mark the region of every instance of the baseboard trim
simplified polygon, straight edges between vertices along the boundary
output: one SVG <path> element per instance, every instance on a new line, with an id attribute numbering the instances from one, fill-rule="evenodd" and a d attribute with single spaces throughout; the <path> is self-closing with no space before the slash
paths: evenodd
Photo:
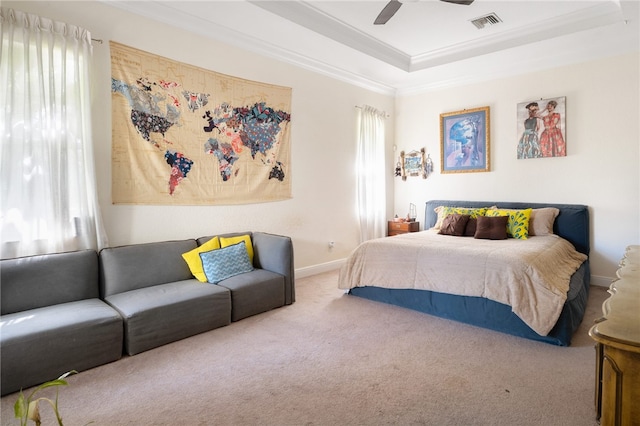
<path id="1" fill-rule="evenodd" d="M 295 278 L 302 278 L 315 275 L 322 273 L 340 269 L 347 259 L 341 259 L 321 264 L 295 269 Z"/>
<path id="2" fill-rule="evenodd" d="M 609 288 L 612 282 L 612 281 L 616 278 L 600 276 L 592 275 L 591 274 L 591 279 L 590 284 L 593 286 L 605 287 Z"/>

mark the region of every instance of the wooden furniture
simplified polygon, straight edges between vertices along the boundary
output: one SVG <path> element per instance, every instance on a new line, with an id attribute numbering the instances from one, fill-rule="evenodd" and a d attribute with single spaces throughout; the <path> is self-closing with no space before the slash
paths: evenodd
<path id="1" fill-rule="evenodd" d="M 408 233 L 413 232 L 419 232 L 419 222 L 413 221 L 415 222 L 402 222 L 388 221 L 388 236 L 392 236 L 395 235 Z"/>
<path id="2" fill-rule="evenodd" d="M 636 425 L 640 423 L 640 253 L 640 246 L 628 246 L 617 273 L 617 277 L 608 290 L 611 295 L 602 305 L 604 317 L 596 322 L 589 332 L 590 336 L 596 341 L 596 385 L 595 395 L 596 415 L 602 426 L 616 425 L 614 426 Z"/>

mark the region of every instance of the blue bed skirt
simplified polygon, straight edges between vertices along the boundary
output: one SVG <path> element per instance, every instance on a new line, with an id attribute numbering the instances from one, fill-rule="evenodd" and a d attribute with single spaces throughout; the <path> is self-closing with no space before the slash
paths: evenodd
<path id="1" fill-rule="evenodd" d="M 572 277 L 567 299 L 557 323 L 548 335 L 544 336 L 538 334 L 513 313 L 510 306 L 484 298 L 452 295 L 424 290 L 406 289 L 391 289 L 375 287 L 358 287 L 350 290 L 350 294 L 376 301 L 395 305 L 437 316 L 517 336 L 560 346 L 569 346 L 573 335 L 581 323 L 585 313 L 589 291 L 590 281 L 589 260 L 586 260 Z M 496 205 L 501 208 L 527 208 L 556 207 L 561 211 L 554 225 L 554 232 L 571 242 L 577 250 L 588 255 L 590 246 L 589 237 L 589 215 L 587 207 L 580 205 L 498 202 L 435 200 L 427 202 L 425 220 L 425 230 L 435 225 L 436 216 L 432 209 L 440 205 L 476 207 Z"/>
<path id="2" fill-rule="evenodd" d="M 424 290 L 406 289 L 391 289 L 376 287 L 359 287 L 351 289 L 349 293 L 353 295 L 380 302 L 396 305 L 436 316 L 469 324 L 517 336 L 560 346 L 569 346 L 573 335 L 584 317 L 588 295 L 589 285 L 584 286 L 581 282 L 584 278 L 589 276 L 589 266 L 587 260 L 574 275 L 572 280 L 574 297 L 566 302 L 557 323 L 548 335 L 544 336 L 538 334 L 513 313 L 510 306 L 484 298 L 452 295 Z"/>

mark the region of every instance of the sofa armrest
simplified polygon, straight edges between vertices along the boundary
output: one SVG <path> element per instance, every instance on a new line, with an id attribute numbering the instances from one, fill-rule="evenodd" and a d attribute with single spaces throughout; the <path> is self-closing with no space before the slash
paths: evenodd
<path id="1" fill-rule="evenodd" d="M 252 243 L 254 251 L 254 264 L 256 267 L 280 274 L 285 277 L 285 304 L 289 305 L 295 302 L 294 256 L 292 241 L 290 237 L 260 232 L 253 232 L 252 237 Z"/>

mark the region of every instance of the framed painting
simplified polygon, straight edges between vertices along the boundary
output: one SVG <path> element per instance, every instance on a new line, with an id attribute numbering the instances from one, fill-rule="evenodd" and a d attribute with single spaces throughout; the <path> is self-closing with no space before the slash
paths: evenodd
<path id="1" fill-rule="evenodd" d="M 566 97 L 558 97 L 524 102 L 517 104 L 517 127 L 518 131 L 517 158 L 523 159 L 566 156 L 566 138 L 565 131 Z"/>
<path id="2" fill-rule="evenodd" d="M 440 114 L 441 173 L 486 172 L 490 170 L 489 160 L 490 156 L 490 111 L 489 106 Z"/>
<path id="3" fill-rule="evenodd" d="M 400 157 L 402 161 L 400 161 L 402 169 L 402 180 L 406 180 L 408 176 L 421 176 L 426 179 L 427 176 L 425 166 L 425 150 L 423 147 L 419 152 L 414 150 L 408 153 L 401 151 Z"/>

